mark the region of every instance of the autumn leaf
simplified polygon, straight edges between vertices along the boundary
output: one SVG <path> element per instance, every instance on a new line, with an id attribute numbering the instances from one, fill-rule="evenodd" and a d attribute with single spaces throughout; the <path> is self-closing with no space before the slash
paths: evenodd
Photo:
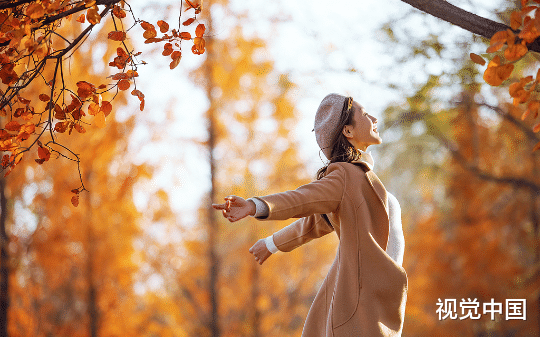
<path id="1" fill-rule="evenodd" d="M 39 147 L 38 148 L 38 157 L 44 161 L 48 161 L 49 160 L 51 155 L 49 149 L 42 146 L 41 146 Z"/>
<path id="2" fill-rule="evenodd" d="M 167 56 L 170 55 L 173 51 L 172 45 L 171 43 L 167 43 L 164 45 L 164 49 L 162 53 L 163 56 Z"/>
<path id="3" fill-rule="evenodd" d="M 123 79 L 118 82 L 118 88 L 121 90 L 125 90 L 129 89 L 130 85 L 130 82 L 127 80 Z"/>
<path id="4" fill-rule="evenodd" d="M 76 20 L 76 21 L 81 23 L 85 23 L 85 14 L 81 14 Z"/>
<path id="5" fill-rule="evenodd" d="M 152 29 L 147 29 L 149 30 L 145 30 L 144 34 L 143 32 L 143 37 L 146 39 L 151 39 L 156 37 L 157 35 L 157 31 Z"/>
<path id="6" fill-rule="evenodd" d="M 151 24 L 145 21 L 142 21 L 141 23 L 141 27 L 145 30 L 155 30 L 155 27 Z"/>
<path id="7" fill-rule="evenodd" d="M 496 52 L 502 48 L 504 44 L 507 40 L 508 35 L 507 31 L 500 31 L 498 32 L 497 32 L 491 37 L 490 42 L 490 47 L 485 51 L 488 53 Z"/>
<path id="8" fill-rule="evenodd" d="M 105 117 L 103 111 L 100 111 L 99 113 L 95 115 L 94 120 L 94 125 L 99 128 L 103 128 L 106 126 Z"/>
<path id="9" fill-rule="evenodd" d="M 72 195 L 71 202 L 73 205 L 73 206 L 77 207 L 79 204 L 79 194 L 77 194 L 73 196 Z"/>
<path id="10" fill-rule="evenodd" d="M 106 117 L 111 113 L 112 109 L 112 104 L 108 101 L 102 101 L 102 103 L 100 109 L 104 114 L 105 118 Z"/>
<path id="11" fill-rule="evenodd" d="M 520 59 L 522 57 L 528 52 L 528 48 L 523 44 L 519 43 L 520 44 L 515 44 L 507 48 L 504 53 L 505 58 L 509 61 L 516 61 Z"/>
<path id="12" fill-rule="evenodd" d="M 101 110 L 99 104 L 92 102 L 88 107 L 88 113 L 91 115 L 96 115 Z"/>
<path id="13" fill-rule="evenodd" d="M 26 15 L 30 17 L 32 19 L 37 19 L 43 16 L 45 13 L 44 9 L 42 5 L 38 3 L 31 3 L 26 9 Z"/>
<path id="14" fill-rule="evenodd" d="M 108 39 L 110 39 L 116 41 L 122 41 L 126 39 L 126 33 L 123 31 L 112 31 L 108 33 Z"/>
<path id="15" fill-rule="evenodd" d="M 187 26 L 191 24 L 195 21 L 195 18 L 191 18 L 189 19 L 188 19 L 185 21 L 183 23 L 184 26 Z"/>
<path id="16" fill-rule="evenodd" d="M 201 23 L 202 24 L 199 24 L 196 28 L 195 32 L 197 37 L 202 37 L 205 31 L 205 25 Z"/>
<path id="17" fill-rule="evenodd" d="M 101 17 L 98 12 L 97 6 L 90 8 L 87 11 L 87 15 L 86 15 L 89 22 L 93 25 L 100 23 L 101 19 Z"/>
<path id="18" fill-rule="evenodd" d="M 109 77 L 113 80 L 129 79 L 130 77 L 129 78 L 128 74 L 124 73 L 119 73 L 115 74 Z"/>
<path id="19" fill-rule="evenodd" d="M 17 121 L 11 121 L 7 123 L 4 128 L 7 130 L 12 131 L 20 131 L 18 130 L 22 127 L 21 126 Z"/>
<path id="20" fill-rule="evenodd" d="M 62 122 L 57 122 L 55 125 L 55 126 L 54 130 L 59 133 L 64 133 L 66 131 L 69 124 L 69 121 L 66 121 Z"/>
<path id="21" fill-rule="evenodd" d="M 513 11 L 511 15 L 511 27 L 513 30 L 517 30 L 521 25 L 522 24 L 522 20 L 521 13 L 518 11 Z"/>
<path id="22" fill-rule="evenodd" d="M 74 128 L 80 133 L 85 133 L 86 131 L 82 125 L 78 123 L 74 125 Z"/>
<path id="23" fill-rule="evenodd" d="M 44 94 L 40 94 L 38 97 L 41 101 L 46 102 L 50 100 L 50 97 L 48 95 Z"/>
<path id="24" fill-rule="evenodd" d="M 173 59 L 171 63 L 170 64 L 170 68 L 171 70 L 175 68 L 179 63 L 181 59 L 181 53 L 179 52 L 178 51 L 179 55 L 175 58 L 173 56 Z M 173 54 L 178 52 L 176 50 Z"/>
<path id="25" fill-rule="evenodd" d="M 184 40 L 190 40 L 191 38 L 191 34 L 188 32 L 180 32 L 179 35 L 180 38 Z"/>
<path id="26" fill-rule="evenodd" d="M 126 17 L 126 13 L 125 12 L 120 6 L 116 5 L 115 5 L 112 11 L 113 15 L 121 19 Z"/>
<path id="27" fill-rule="evenodd" d="M 95 93 L 96 89 L 94 85 L 88 82 L 84 81 L 80 81 L 76 83 L 76 84 L 78 88 L 77 92 L 78 96 L 84 99 Z"/>
<path id="28" fill-rule="evenodd" d="M 162 20 L 159 20 L 157 23 L 158 27 L 160 28 L 160 32 L 162 33 L 166 33 L 169 29 L 169 27 L 168 23 Z"/>
<path id="29" fill-rule="evenodd" d="M 470 57 L 473 62 L 478 64 L 482 66 L 484 66 L 486 62 L 482 57 L 474 53 L 470 53 Z"/>

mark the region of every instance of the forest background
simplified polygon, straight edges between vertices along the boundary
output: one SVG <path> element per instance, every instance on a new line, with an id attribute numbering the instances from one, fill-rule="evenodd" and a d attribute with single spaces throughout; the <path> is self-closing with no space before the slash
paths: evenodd
<path id="1" fill-rule="evenodd" d="M 43 166 L 26 157 L 1 183 L 1 206 L 6 228 L 3 236 L 7 265 L 2 268 L 3 290 L 2 335 L 11 336 L 299 336 L 309 307 L 336 253 L 337 238 L 332 234 L 287 253 L 277 253 L 260 267 L 247 251 L 255 242 L 290 223 L 247 220 L 230 224 L 208 209 L 211 202 L 232 193 L 247 197 L 292 189 L 313 179 L 322 162 L 311 128 L 316 107 L 327 92 L 351 95 L 379 120 L 382 145 L 372 147 L 377 175 L 400 202 L 406 244 L 404 266 L 410 280 L 403 336 L 540 336 L 540 285 L 538 152 L 531 151 L 540 138 L 532 130 L 533 121 L 519 119 L 525 108 L 513 105 L 507 88 L 492 88 L 482 80 L 482 68 L 470 61 L 469 52 L 483 54 L 489 42 L 398 2 L 313 4 L 302 0 L 252 4 L 222 0 L 205 2 L 199 20 L 206 24 L 206 51 L 201 57 L 185 51 L 181 62 L 172 71 L 161 47 L 132 38 L 128 42 L 143 51 L 142 58 L 150 64 L 138 67 L 137 88 L 145 93 L 145 111 L 129 95 L 116 97 L 113 112 L 100 127 L 89 125 L 85 134 L 69 134 L 69 146 L 81 159 L 79 171 L 73 162 L 53 156 Z M 113 28 L 110 20 L 103 20 L 70 61 L 70 78 L 96 83 L 115 72 L 107 65 L 116 55 L 116 48 L 106 37 Z M 519 1 L 483 2 L 455 1 L 456 5 L 493 20 L 510 24 L 510 11 L 519 6 Z M 180 4 L 131 2 L 135 15 L 151 22 L 177 20 Z M 467 318 L 458 306 L 455 318 L 440 319 L 438 302 L 449 299 L 477 301 L 479 319 Z M 526 299 L 526 319 L 507 319 L 506 299 Z M 503 303 L 500 315 L 482 314 L 483 304 L 492 301 Z M 535 57 L 530 54 L 515 76 L 535 71 Z M 81 178 L 84 185 L 76 207 L 69 202 Z M 136 25 L 133 33 L 141 35 L 144 29 Z M 27 98 L 41 94 L 39 86 Z M 68 25 L 63 33 L 75 34 Z"/>

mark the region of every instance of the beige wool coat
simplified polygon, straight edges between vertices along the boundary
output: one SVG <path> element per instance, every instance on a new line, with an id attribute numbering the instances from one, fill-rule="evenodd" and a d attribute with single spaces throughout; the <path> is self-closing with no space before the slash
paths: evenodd
<path id="1" fill-rule="evenodd" d="M 335 230 L 340 242 L 336 257 L 313 302 L 305 322 L 302 337 L 352 337 L 401 336 L 403 325 L 408 283 L 406 271 L 393 260 L 386 252 L 389 233 L 388 207 L 386 190 L 376 175 L 363 163 L 342 163 L 330 163 L 324 178 L 302 186 L 295 190 L 278 193 L 258 198 L 266 203 L 269 209 L 268 217 L 261 220 L 282 220 L 292 218 L 301 218 L 273 234 L 274 243 L 280 251 L 288 252 L 309 241 L 327 234 Z M 320 214 L 326 214 L 332 225 L 329 225 Z"/>

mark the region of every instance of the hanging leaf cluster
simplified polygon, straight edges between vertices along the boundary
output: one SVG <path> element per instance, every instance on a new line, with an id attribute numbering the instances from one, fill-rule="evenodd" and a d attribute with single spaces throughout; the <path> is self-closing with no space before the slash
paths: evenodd
<path id="1" fill-rule="evenodd" d="M 156 24 L 162 36 L 158 38 L 158 33 L 154 25 L 136 18 L 128 3 L 121 0 L 90 0 L 78 1 L 40 0 L 36 1 L 3 1 L 0 6 L 0 142 L 1 167 L 6 177 L 29 152 L 37 163 L 44 165 L 52 158 L 62 157 L 76 162 L 81 176 L 79 156 L 69 146 L 69 136 L 75 131 L 82 134 L 92 130 L 91 126 L 104 129 L 113 110 L 113 101 L 117 95 L 125 91 L 129 92 L 139 100 L 139 107 L 142 112 L 145 105 L 145 97 L 136 84 L 138 66 L 147 63 L 138 59 L 141 53 L 135 51 L 126 43 L 129 38 L 129 30 L 140 23 L 144 31 L 143 36 L 145 43 L 165 42 L 163 54 L 171 57 L 171 70 L 179 64 L 181 57 L 181 40 L 192 40 L 189 32 L 180 32 L 180 27 L 194 26 L 202 9 L 201 5 L 187 0 L 181 4 L 180 14 L 184 5 L 193 15 L 170 32 L 168 23 L 161 19 Z M 104 20 L 111 20 L 115 29 L 105 34 L 107 43 L 116 48 L 116 54 L 108 64 L 113 73 L 100 83 L 92 83 L 83 78 L 70 79 L 68 65 L 70 57 L 88 38 L 95 26 Z M 196 28 L 196 36 L 193 40 L 193 53 L 204 54 L 204 24 L 200 23 Z M 76 198 L 85 188 L 81 178 L 81 186 L 74 190 Z M 30 88 L 42 88 L 36 97 L 31 97 Z M 127 27 L 127 19 L 131 19 L 133 26 Z"/>
<path id="2" fill-rule="evenodd" d="M 509 79 L 513 72 L 515 63 L 521 60 L 529 51 L 529 46 L 535 42 L 540 35 L 540 0 L 521 0 L 521 9 L 513 11 L 510 18 L 510 23 L 511 29 L 497 32 L 491 37 L 489 46 L 486 51 L 488 57 L 490 54 L 492 57 L 488 64 L 483 76 L 485 82 L 493 86 L 499 86 Z M 509 93 L 513 100 L 513 105 L 517 106 L 521 104 L 526 104 L 526 108 L 521 117 L 523 121 L 530 115 L 534 120 L 538 119 L 540 104 L 540 68 L 535 77 L 531 76 L 522 77 L 509 85 Z M 470 56 L 472 61 L 483 66 L 486 64 L 485 58 L 472 52 Z M 540 121 L 533 126 L 534 133 L 540 131 Z M 540 149 L 540 142 L 535 145 L 533 151 Z"/>

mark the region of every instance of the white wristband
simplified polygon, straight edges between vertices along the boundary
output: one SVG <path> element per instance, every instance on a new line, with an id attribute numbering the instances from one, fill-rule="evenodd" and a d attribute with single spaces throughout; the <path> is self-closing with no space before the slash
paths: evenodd
<path id="1" fill-rule="evenodd" d="M 273 254 L 279 251 L 277 247 L 275 245 L 273 239 L 273 235 L 267 236 L 264 240 L 266 244 L 267 249 Z"/>

